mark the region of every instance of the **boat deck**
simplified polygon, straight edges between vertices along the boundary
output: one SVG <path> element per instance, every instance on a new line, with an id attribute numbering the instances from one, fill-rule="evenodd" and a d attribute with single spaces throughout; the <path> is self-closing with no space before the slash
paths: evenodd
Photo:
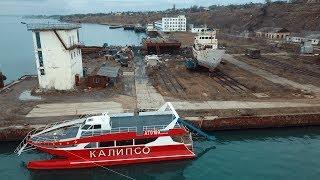
<path id="1" fill-rule="evenodd" d="M 71 126 L 62 128 L 61 128 L 39 135 L 36 136 L 31 138 L 32 141 L 49 141 L 65 139 L 75 138 L 78 132 L 80 125 L 81 124 L 79 124 Z"/>
<path id="2" fill-rule="evenodd" d="M 158 126 L 156 127 L 166 126 L 170 124 L 173 120 L 173 116 L 170 114 L 166 114 L 162 115 L 155 115 L 135 116 L 115 117 L 111 117 L 110 121 L 111 125 L 112 128 L 129 127 L 136 127 L 138 133 L 142 133 L 144 129 L 144 127 L 151 127 Z"/>
<path id="3" fill-rule="evenodd" d="M 165 114 L 161 115 L 154 115 L 132 116 L 128 116 L 110 117 L 111 130 L 98 130 L 83 132 L 82 136 L 88 136 L 104 134 L 120 132 L 136 132 L 140 134 L 144 132 L 144 130 L 157 130 L 163 129 L 172 122 L 174 118 L 172 114 Z M 41 134 L 31 138 L 32 141 L 53 141 L 65 139 L 75 138 L 77 134 L 79 128 L 82 124 L 76 124 L 71 126 L 61 128 L 47 132 L 48 133 Z"/>

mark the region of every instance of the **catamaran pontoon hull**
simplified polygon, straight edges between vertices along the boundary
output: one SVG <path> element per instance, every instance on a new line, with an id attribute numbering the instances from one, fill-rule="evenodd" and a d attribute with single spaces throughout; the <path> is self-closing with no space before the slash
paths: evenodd
<path id="1" fill-rule="evenodd" d="M 65 151 L 64 154 L 70 156 L 65 159 L 59 159 L 39 161 L 32 161 L 27 164 L 28 169 L 66 169 L 89 168 L 103 166 L 112 166 L 117 165 L 132 164 L 163 161 L 180 160 L 192 159 L 195 158 L 195 154 L 184 145 L 173 145 L 169 146 L 163 146 L 147 147 L 143 146 L 127 147 L 122 147 L 117 149 L 111 148 L 78 151 Z M 43 148 L 39 148 L 39 150 L 52 154 L 57 154 L 56 150 L 52 150 Z"/>

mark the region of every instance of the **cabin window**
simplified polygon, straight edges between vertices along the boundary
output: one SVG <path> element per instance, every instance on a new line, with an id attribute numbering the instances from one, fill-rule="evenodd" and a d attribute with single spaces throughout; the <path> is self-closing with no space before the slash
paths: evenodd
<path id="1" fill-rule="evenodd" d="M 114 146 L 114 141 L 109 141 L 105 142 L 100 142 L 100 147 L 110 147 Z"/>
<path id="2" fill-rule="evenodd" d="M 40 32 L 35 32 L 36 40 L 38 50 L 39 49 L 41 49 L 41 45 L 40 36 Z"/>
<path id="3" fill-rule="evenodd" d="M 97 143 L 96 142 L 93 142 L 89 143 L 89 144 L 84 147 L 86 148 L 96 148 L 97 147 Z"/>
<path id="4" fill-rule="evenodd" d="M 39 63 L 40 67 L 43 67 L 43 58 L 42 51 L 38 51 L 38 55 Z"/>
<path id="5" fill-rule="evenodd" d="M 122 141 L 117 141 L 116 144 L 118 146 L 122 146 L 133 145 L 133 140 L 124 140 Z"/>
<path id="6" fill-rule="evenodd" d="M 94 124 L 93 129 L 101 129 L 101 125 L 95 125 Z"/>
<path id="7" fill-rule="evenodd" d="M 41 75 L 45 75 L 45 73 L 44 69 L 40 69 L 40 73 Z"/>
<path id="8" fill-rule="evenodd" d="M 135 139 L 135 145 L 136 145 L 146 144 L 154 141 L 158 138 L 148 138 L 146 139 Z"/>
<path id="9" fill-rule="evenodd" d="M 82 128 L 82 130 L 87 130 L 92 126 L 90 125 L 84 125 Z"/>

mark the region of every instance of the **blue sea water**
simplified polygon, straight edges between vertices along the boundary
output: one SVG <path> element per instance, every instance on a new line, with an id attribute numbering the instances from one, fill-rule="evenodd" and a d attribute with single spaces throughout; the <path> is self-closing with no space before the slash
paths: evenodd
<path id="1" fill-rule="evenodd" d="M 36 74 L 35 64 L 33 50 L 33 45 L 31 32 L 27 30 L 26 25 L 21 23 L 22 22 L 31 23 L 46 22 L 58 22 L 57 20 L 51 19 L 27 19 L 22 17 L 16 16 L 0 16 L 0 70 L 8 77 L 6 83 L 8 83 L 19 78 L 24 75 L 29 74 Z M 80 28 L 80 41 L 87 45 L 94 45 L 101 46 L 105 43 L 108 43 L 110 45 L 138 45 L 141 43 L 141 39 L 145 37 L 146 35 L 142 33 L 136 33 L 132 31 L 126 31 L 121 28 L 119 29 L 109 29 L 107 25 L 89 24 L 82 24 L 82 28 Z"/>
<path id="2" fill-rule="evenodd" d="M 40 179 L 51 180 L 64 179 L 73 180 L 107 180 L 128 179 L 128 177 L 141 180 L 199 180 L 213 179 L 222 180 L 232 180 L 236 179 L 243 180 L 317 180 L 320 176 L 320 163 L 319 159 L 320 155 L 320 127 L 307 127 L 305 128 L 256 130 L 240 131 L 229 131 L 212 133 L 216 136 L 216 140 L 212 142 L 204 140 L 200 138 L 194 138 L 194 147 L 198 157 L 194 160 L 153 163 L 107 167 L 114 171 L 125 175 L 129 177 L 122 176 L 107 169 L 99 168 L 75 170 L 56 170 L 34 171 L 28 170 L 25 166 L 26 162 L 33 160 L 46 159 L 47 155 L 36 152 L 23 153 L 20 157 L 12 153 L 17 143 L 1 143 L 0 148 L 0 175 L 1 179 L 19 180 L 29 179 L 36 180 Z"/>

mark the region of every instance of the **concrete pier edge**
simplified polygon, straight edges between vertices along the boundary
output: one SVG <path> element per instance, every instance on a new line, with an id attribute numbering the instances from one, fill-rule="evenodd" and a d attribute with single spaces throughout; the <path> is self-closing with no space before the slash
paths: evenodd
<path id="1" fill-rule="evenodd" d="M 253 116 L 231 117 L 212 117 L 212 119 L 204 119 L 199 117 L 199 119 L 186 120 L 206 131 L 211 131 L 234 130 L 254 129 L 273 128 L 295 127 L 316 126 L 320 126 L 320 113 L 314 113 L 312 114 L 294 114 L 284 115 L 262 116 Z M 18 125 L 12 126 L 0 127 L 0 141 L 21 141 L 26 135 L 30 131 L 35 128 L 42 126 L 43 125 Z"/>

